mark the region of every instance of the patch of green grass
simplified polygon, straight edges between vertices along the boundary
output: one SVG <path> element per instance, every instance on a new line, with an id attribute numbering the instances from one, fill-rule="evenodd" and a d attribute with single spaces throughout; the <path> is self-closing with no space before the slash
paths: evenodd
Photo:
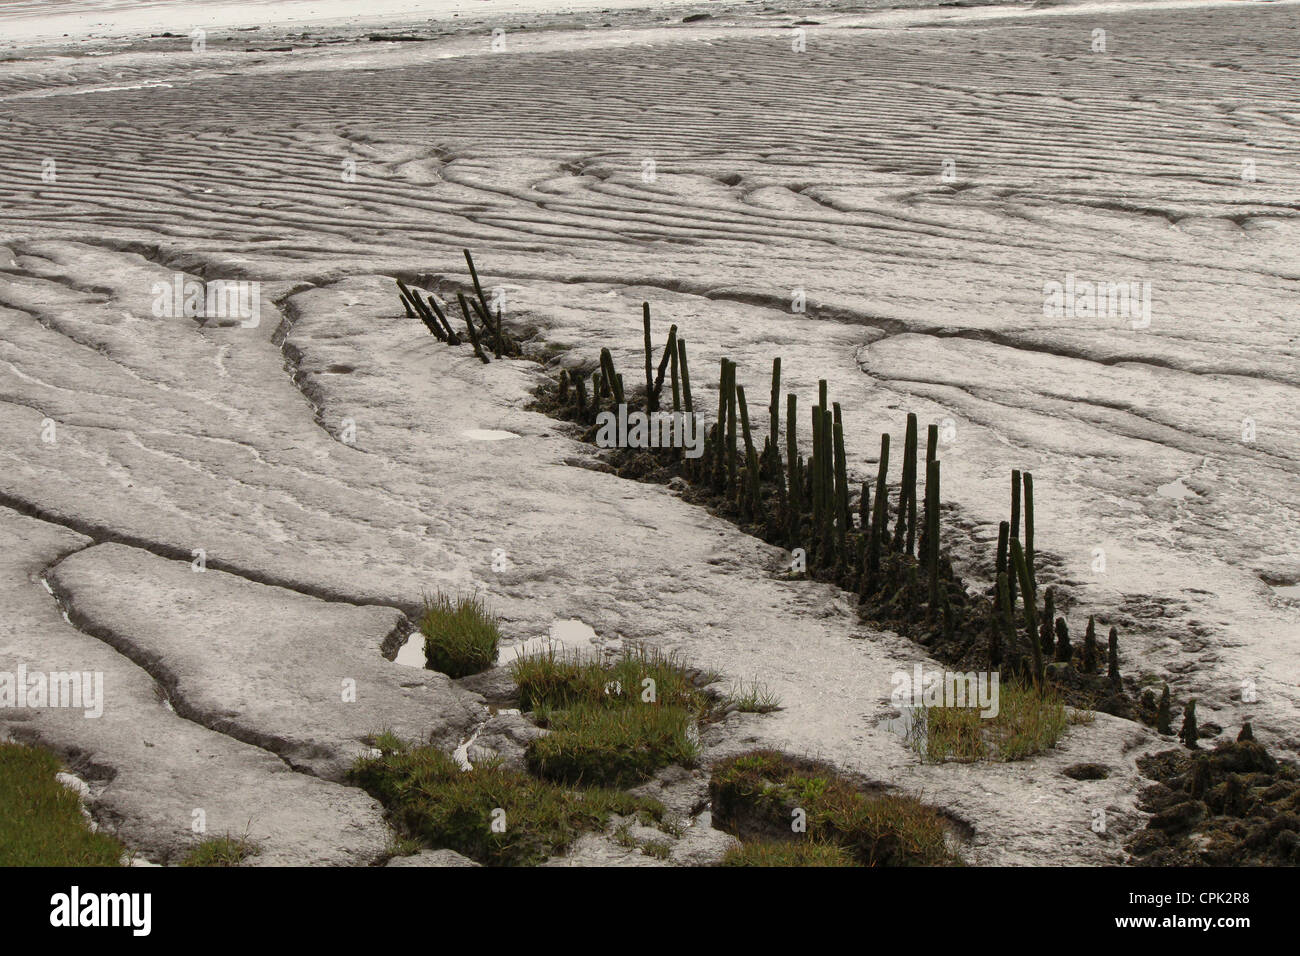
<path id="1" fill-rule="evenodd" d="M 906 796 L 870 794 L 828 765 L 762 749 L 722 762 L 714 768 L 710 786 L 715 824 L 744 840 L 829 843 L 840 847 L 860 864 L 869 866 L 952 865 L 961 861 L 947 846 L 945 822 L 935 809 Z M 806 829 L 797 833 L 792 825 L 802 817 Z"/>
<path id="2" fill-rule="evenodd" d="M 637 703 L 616 707 L 585 703 L 547 714 L 550 733 L 532 740 L 525 751 L 528 769 L 542 778 L 574 784 L 613 786 L 630 786 L 643 781 L 662 768 L 674 764 L 692 766 L 698 757 L 698 745 L 692 735 L 693 719 L 684 707 Z"/>
<path id="3" fill-rule="evenodd" d="M 808 841 L 795 842 L 785 841 L 750 841 L 728 850 L 720 864 L 725 867 L 851 867 L 860 865 L 848 850 L 838 844 Z"/>
<path id="4" fill-rule="evenodd" d="M 426 666 L 455 678 L 482 672 L 495 664 L 500 636 L 497 619 L 477 595 L 453 599 L 440 593 L 431 599 L 427 598 L 418 625 L 423 636 Z"/>
<path id="5" fill-rule="evenodd" d="M 934 762 L 954 761 L 1010 761 L 1019 760 L 1054 747 L 1064 735 L 1070 724 L 1084 720 L 1069 715 L 1060 692 L 1048 685 L 1037 688 L 1029 684 L 1008 681 L 999 687 L 997 716 L 988 718 L 981 717 L 979 707 L 929 707 L 916 710 L 914 723 L 909 732 L 909 740 L 924 759 Z"/>
<path id="6" fill-rule="evenodd" d="M 55 776 L 62 768 L 58 758 L 45 751 L 13 743 L 0 743 L 0 866 L 120 866 L 124 850 L 122 845 L 108 833 L 92 831 L 81 811 L 79 794 L 56 781 Z"/>
<path id="7" fill-rule="evenodd" d="M 487 865 L 535 865 L 564 850 L 584 832 L 603 832 L 615 815 L 659 822 L 666 810 L 658 801 L 600 788 L 569 788 L 504 768 L 499 762 L 482 761 L 469 771 L 461 771 L 452 757 L 435 748 L 403 746 L 383 756 L 359 758 L 350 772 L 350 779 L 384 804 L 398 832 L 436 848 L 449 848 Z"/>
<path id="8" fill-rule="evenodd" d="M 728 695 L 724 703 L 729 704 L 734 704 L 738 711 L 746 713 L 767 713 L 780 709 L 781 705 L 779 697 L 763 684 L 756 681 L 749 684 L 742 682 Z"/>
<path id="9" fill-rule="evenodd" d="M 180 865 L 186 867 L 232 867 L 241 865 L 245 860 L 260 853 L 261 849 L 256 843 L 244 837 L 234 837 L 228 834 L 223 836 L 208 838 L 199 843 L 183 860 Z"/>
<path id="10" fill-rule="evenodd" d="M 551 647 L 541 652 L 518 659 L 511 664 L 511 675 L 519 689 L 521 707 L 524 711 L 562 709 L 582 704 L 605 707 L 620 707 L 635 702 L 681 707 L 701 716 L 711 704 L 699 688 L 719 678 L 714 674 L 695 675 L 678 655 L 663 653 L 655 649 L 637 646 L 612 659 L 605 660 L 576 652 L 568 652 Z"/>
<path id="11" fill-rule="evenodd" d="M 666 841 L 658 840 L 648 840 L 640 844 L 641 854 L 660 860 L 666 860 L 670 858 L 672 849 L 671 844 Z"/>

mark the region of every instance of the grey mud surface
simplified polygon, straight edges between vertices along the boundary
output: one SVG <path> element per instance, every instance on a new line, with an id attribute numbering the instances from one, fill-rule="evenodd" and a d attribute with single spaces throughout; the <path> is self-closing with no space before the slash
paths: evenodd
<path id="1" fill-rule="evenodd" d="M 248 833 L 265 847 L 254 863 L 374 864 L 390 841 L 377 804 L 341 779 L 367 734 L 388 726 L 454 748 L 489 717 L 481 694 L 390 659 L 425 592 L 480 590 L 513 642 L 545 636 L 554 620 L 586 621 L 604 645 L 643 640 L 779 694 L 784 710 L 732 717 L 705 735 L 710 758 L 761 745 L 814 755 L 938 803 L 960 822 L 967 858 L 985 864 L 1114 864 L 1138 825 L 1136 757 L 1172 741 L 1106 715 L 1073 729 L 1057 750 L 1019 764 L 926 766 L 886 727 L 891 674 L 927 661 L 909 641 L 859 625 L 850 600 L 824 585 L 780 579 L 787 556 L 655 487 L 603 474 L 565 426 L 525 409 L 542 367 L 522 360 L 489 364 L 438 343 L 397 307 L 392 278 L 461 281 L 465 245 L 538 356 L 589 362 L 605 344 L 628 370 L 639 363 L 641 300 L 689 341 L 694 389 L 705 408 L 721 355 L 739 361 L 741 383 L 763 396 L 773 355 L 805 407 L 822 377 L 843 406 L 852 477 L 873 475 L 880 431 L 900 436 L 906 411 L 953 427 L 944 458 L 945 534 L 979 584 L 1005 511 L 1010 468 L 1034 470 L 1045 579 L 1064 592 L 1075 628 L 1090 614 L 1121 629 L 1125 674 L 1164 681 L 1230 734 L 1245 720 L 1284 757 L 1300 744 L 1300 605 L 1270 587 L 1300 581 L 1296 287 L 1296 19 L 1293 5 L 817 12 L 804 55 L 789 49 L 794 13 L 736 11 L 689 27 L 641 22 L 511 35 L 509 55 L 492 55 L 474 25 L 424 43 L 373 43 L 342 32 L 284 54 L 220 41 L 199 58 L 183 42 L 50 50 L 0 63 L 0 662 L 105 672 L 104 717 L 47 709 L 0 712 L 0 729 L 57 750 L 91 785 L 88 809 L 147 860 L 174 863 L 193 843 L 197 809 L 211 833 Z M 1156 298 L 1151 327 L 1042 316 L 1042 283 L 1067 275 L 1150 279 Z M 152 287 L 175 276 L 262 282 L 259 325 L 154 316 Z M 671 861 L 707 862 L 725 848 L 698 818 Z M 656 862 L 597 839 L 557 862 Z M 1078 782 L 1060 771 L 1085 760 L 1110 766 L 1108 779 Z M 517 726 L 493 737 L 508 754 L 526 737 Z M 1110 53 L 1090 55 L 1089 36 L 1106 28 Z M 45 157 L 57 161 L 57 183 L 40 180 Z M 957 183 L 940 180 L 943 159 L 955 159 Z"/>

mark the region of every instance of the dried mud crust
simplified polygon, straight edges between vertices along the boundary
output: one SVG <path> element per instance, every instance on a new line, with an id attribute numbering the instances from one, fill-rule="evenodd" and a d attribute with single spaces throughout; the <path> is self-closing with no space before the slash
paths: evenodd
<path id="1" fill-rule="evenodd" d="M 1139 794 L 1139 808 L 1153 814 L 1148 823 L 1127 845 L 1133 864 L 1160 866 L 1300 865 L 1300 772 L 1294 763 L 1279 761 L 1253 739 L 1222 743 L 1209 752 L 1173 749 L 1138 758 L 1140 772 L 1157 782 Z"/>

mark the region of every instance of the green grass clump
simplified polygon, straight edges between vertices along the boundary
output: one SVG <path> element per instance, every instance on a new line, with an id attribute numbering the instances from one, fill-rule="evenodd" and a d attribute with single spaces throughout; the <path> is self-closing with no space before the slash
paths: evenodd
<path id="1" fill-rule="evenodd" d="M 260 853 L 261 849 L 256 843 L 244 837 L 233 837 L 228 834 L 224 836 L 209 838 L 199 843 L 183 860 L 180 865 L 186 867 L 232 867 L 241 865 L 245 860 Z"/>
<path id="2" fill-rule="evenodd" d="M 824 843 L 836 844 L 860 864 L 870 866 L 949 865 L 961 863 L 959 858 L 947 848 L 945 823 L 937 811 L 911 797 L 869 794 L 828 765 L 762 749 L 723 762 L 715 766 L 710 785 L 715 825 L 745 840 Z M 793 832 L 792 823 L 800 809 L 806 817 L 806 832 Z"/>
<path id="3" fill-rule="evenodd" d="M 767 713 L 780 709 L 781 705 L 779 697 L 764 685 L 756 681 L 749 684 L 742 682 L 727 696 L 726 703 L 734 705 L 737 710 L 744 713 Z"/>
<path id="4" fill-rule="evenodd" d="M 79 794 L 56 781 L 55 776 L 62 768 L 59 759 L 48 752 L 13 743 L 0 743 L 0 866 L 120 866 L 124 850 L 122 845 L 108 833 L 92 831 L 81 811 Z"/>
<path id="5" fill-rule="evenodd" d="M 586 703 L 548 714 L 549 733 L 530 742 L 526 752 L 527 767 L 537 775 L 546 779 L 575 784 L 611 786 L 630 786 L 649 778 L 658 770 L 672 764 L 692 766 L 698 757 L 698 746 L 692 735 L 693 720 L 691 714 L 681 706 L 642 703 L 638 701 L 619 708 Z"/>
<path id="6" fill-rule="evenodd" d="M 859 865 L 850 852 L 842 846 L 834 843 L 822 843 L 805 840 L 796 842 L 786 841 L 760 841 L 745 842 L 728 850 L 720 864 L 725 867 L 851 867 Z"/>
<path id="7" fill-rule="evenodd" d="M 1054 747 L 1064 735 L 1072 721 L 1060 692 L 1046 683 L 1039 687 L 1009 681 L 999 687 L 999 711 L 996 717 L 982 718 L 978 707 L 931 707 L 918 709 L 909 736 L 912 745 L 923 758 L 935 762 L 951 761 L 1010 761 L 1019 760 Z"/>
<path id="8" fill-rule="evenodd" d="M 360 757 L 350 772 L 350 779 L 384 804 L 395 827 L 405 836 L 417 838 L 433 848 L 449 848 L 487 865 L 536 865 L 564 850 L 583 832 L 603 832 L 614 815 L 633 816 L 646 823 L 662 821 L 666 809 L 657 801 L 599 788 L 581 789 L 565 787 L 485 761 L 463 772 L 451 756 L 435 748 L 403 746 L 387 750 L 381 757 Z"/>
<path id="9" fill-rule="evenodd" d="M 423 636 L 426 666 L 454 678 L 462 677 L 481 672 L 495 664 L 500 636 L 497 618 L 489 612 L 482 600 L 476 595 L 454 599 L 440 593 L 432 599 L 427 599 L 418 625 Z"/>
<path id="10" fill-rule="evenodd" d="M 553 648 L 518 659 L 511 664 L 511 675 L 519 689 L 520 705 L 523 710 L 561 709 L 577 705 L 616 707 L 645 702 L 649 696 L 659 705 L 683 707 L 701 716 L 709 707 L 709 701 L 699 688 L 718 679 L 717 674 L 703 673 L 696 676 L 677 654 L 665 654 L 655 649 L 637 646 L 608 661 L 577 652 L 567 652 Z"/>

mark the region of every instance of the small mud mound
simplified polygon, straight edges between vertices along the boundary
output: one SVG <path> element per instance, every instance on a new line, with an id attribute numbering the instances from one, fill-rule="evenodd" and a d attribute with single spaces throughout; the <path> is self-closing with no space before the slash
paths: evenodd
<path id="1" fill-rule="evenodd" d="M 1300 865 L 1300 773 L 1294 764 L 1278 761 L 1252 738 L 1222 743 L 1212 751 L 1168 750 L 1138 760 L 1141 773 L 1158 782 L 1141 793 L 1139 807 L 1154 815 L 1127 846 L 1135 864 L 1158 866 Z"/>

